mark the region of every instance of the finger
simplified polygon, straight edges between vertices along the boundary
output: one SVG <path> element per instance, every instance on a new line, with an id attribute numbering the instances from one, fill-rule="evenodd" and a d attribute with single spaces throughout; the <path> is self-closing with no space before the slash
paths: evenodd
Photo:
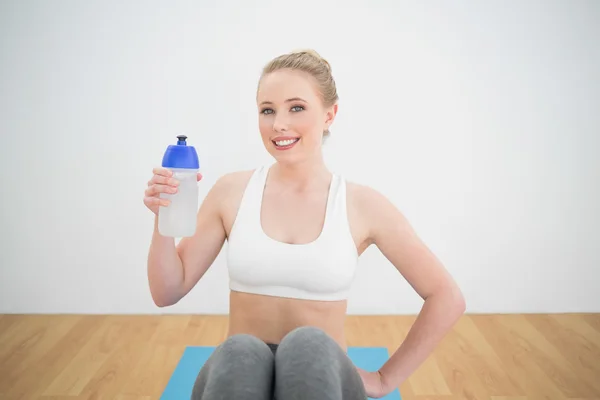
<path id="1" fill-rule="evenodd" d="M 158 197 L 145 197 L 144 200 L 144 204 L 149 207 L 154 206 L 162 206 L 166 207 L 170 205 L 170 201 L 167 199 L 162 199 Z"/>
<path id="2" fill-rule="evenodd" d="M 152 184 L 160 184 L 173 186 L 175 187 L 179 185 L 179 181 L 177 179 L 173 178 L 166 177 L 161 175 L 153 175 L 153 176 L 149 182 L 149 187 L 151 183 Z"/>
<path id="3" fill-rule="evenodd" d="M 145 194 L 147 196 L 155 196 L 158 194 L 162 193 L 173 194 L 177 192 L 177 188 L 172 186 L 156 184 L 153 184 L 146 189 Z"/>
<path id="4" fill-rule="evenodd" d="M 153 170 L 153 174 L 167 177 L 171 177 L 173 174 L 174 173 L 170 170 L 166 168 L 162 167 L 155 167 Z"/>
<path id="5" fill-rule="evenodd" d="M 149 196 L 155 196 L 161 193 L 172 194 L 176 193 L 177 192 L 177 188 L 171 186 L 155 184 L 155 185 L 150 186 L 146 191 L 146 195 Z"/>
<path id="6" fill-rule="evenodd" d="M 203 177 L 201 173 L 198 173 L 197 176 L 197 181 L 200 181 Z"/>

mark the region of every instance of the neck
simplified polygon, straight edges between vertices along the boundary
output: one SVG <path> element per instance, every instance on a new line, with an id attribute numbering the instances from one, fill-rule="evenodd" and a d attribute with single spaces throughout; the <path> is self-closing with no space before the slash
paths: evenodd
<path id="1" fill-rule="evenodd" d="M 318 184 L 323 180 L 329 181 L 330 173 L 322 158 L 317 158 L 315 159 L 308 159 L 304 161 L 295 163 L 283 163 L 277 162 L 273 168 L 275 173 L 276 179 L 286 184 L 291 184 L 295 186 L 304 187 L 310 186 L 316 183 Z"/>

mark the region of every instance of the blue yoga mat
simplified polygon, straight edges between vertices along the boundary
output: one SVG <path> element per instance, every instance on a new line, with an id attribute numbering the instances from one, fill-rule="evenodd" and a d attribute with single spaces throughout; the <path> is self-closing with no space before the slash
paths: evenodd
<path id="1" fill-rule="evenodd" d="M 208 359 L 214 350 L 214 347 L 194 346 L 186 348 L 171 377 L 161 397 L 161 400 L 189 400 L 195 380 L 201 368 Z M 385 363 L 389 357 L 387 349 L 382 347 L 350 347 L 348 350 L 348 355 L 357 366 L 368 371 L 375 371 Z M 386 400 L 402 400 L 399 391 L 397 390 L 382 398 Z"/>

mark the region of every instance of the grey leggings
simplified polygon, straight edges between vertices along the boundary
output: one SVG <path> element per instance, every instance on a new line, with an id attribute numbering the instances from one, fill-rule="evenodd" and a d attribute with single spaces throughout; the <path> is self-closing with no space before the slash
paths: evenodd
<path id="1" fill-rule="evenodd" d="M 217 347 L 198 374 L 192 393 L 192 400 L 215 400 L 220 399 L 251 400 L 298 400 L 302 399 L 337 400 L 363 400 L 367 399 L 362 381 L 353 363 L 339 345 L 322 330 L 310 327 L 300 327 L 285 336 L 279 345 L 265 343 L 252 335 L 238 334 L 230 337 Z"/>

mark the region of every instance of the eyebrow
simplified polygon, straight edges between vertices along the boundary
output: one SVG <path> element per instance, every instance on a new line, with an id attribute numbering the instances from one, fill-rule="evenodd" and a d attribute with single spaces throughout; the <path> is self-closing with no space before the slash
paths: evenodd
<path id="1" fill-rule="evenodd" d="M 306 102 L 305 100 L 299 97 L 293 97 L 295 98 L 290 98 L 286 100 L 285 101 L 285 102 L 300 101 Z M 264 101 L 260 103 L 261 105 L 266 104 L 273 104 L 272 102 L 268 101 Z"/>

